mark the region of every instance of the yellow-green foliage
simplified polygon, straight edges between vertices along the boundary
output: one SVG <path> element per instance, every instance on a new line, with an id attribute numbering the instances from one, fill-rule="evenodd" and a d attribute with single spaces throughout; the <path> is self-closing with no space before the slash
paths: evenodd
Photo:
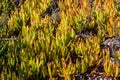
<path id="1" fill-rule="evenodd" d="M 56 79 L 55 76 L 60 75 L 58 76 L 64 77 L 65 80 L 71 80 L 72 76 L 80 72 L 83 73 L 87 71 L 88 67 L 98 63 L 100 59 L 99 53 L 103 53 L 100 49 L 100 45 L 99 47 L 100 42 L 104 39 L 104 36 L 109 36 L 120 35 L 120 12 L 119 8 L 120 6 L 114 4 L 113 0 L 107 1 L 109 0 L 95 0 L 93 3 L 93 7 L 91 10 L 88 0 L 81 0 L 80 6 L 75 0 L 64 0 L 64 2 L 59 2 L 59 6 L 61 9 L 60 15 L 61 19 L 61 23 L 57 28 L 55 21 L 51 22 L 50 16 L 45 16 L 45 18 L 41 18 L 40 16 L 50 5 L 51 0 L 27 0 L 23 3 L 25 4 L 20 4 L 20 9 L 16 8 L 15 10 L 11 11 L 11 17 L 3 16 L 4 13 L 0 15 L 0 21 L 7 21 L 7 24 L 1 26 L 2 22 L 0 24 L 0 37 L 2 38 L 11 37 L 16 38 L 16 36 L 14 36 L 14 31 L 19 31 L 19 34 L 17 36 L 18 40 L 0 41 L 0 56 L 1 54 L 0 61 L 1 64 L 0 69 L 1 73 L 0 75 L 1 79 L 19 79 L 20 77 L 25 79 L 32 78 L 39 78 L 37 77 L 32 77 L 38 75 L 41 79 L 44 77 L 49 76 L 51 80 L 52 79 Z M 85 41 L 76 39 L 76 35 L 74 29 L 77 30 L 82 30 L 86 28 L 91 28 L 95 27 L 96 23 L 98 27 L 98 35 L 87 39 Z M 107 76 L 111 75 L 117 77 L 119 72 L 117 64 L 115 64 L 109 63 L 108 56 L 104 57 L 105 62 L 104 67 Z M 70 55 L 76 53 L 79 58 L 80 56 L 81 60 L 77 59 L 75 65 L 72 61 Z M 90 11 L 92 13 L 91 17 L 92 19 L 89 23 L 85 24 L 87 20 L 87 19 L 90 15 Z M 56 29 L 56 37 L 53 33 L 55 27 Z M 8 4 L 8 2 L 7 2 L 3 4 Z M 1 10 L 1 5 L 0 8 Z M 29 22 L 28 24 L 26 23 Z M 108 32 L 107 34 L 105 33 Z"/>

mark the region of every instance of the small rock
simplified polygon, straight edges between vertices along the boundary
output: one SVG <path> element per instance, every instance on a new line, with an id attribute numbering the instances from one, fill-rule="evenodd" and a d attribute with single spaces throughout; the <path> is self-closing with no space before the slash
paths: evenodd
<path id="1" fill-rule="evenodd" d="M 61 19 L 60 18 L 60 14 L 59 16 L 60 9 L 58 5 L 58 1 L 56 0 L 52 1 L 52 2 L 51 6 L 46 9 L 46 11 L 41 14 L 42 19 L 43 18 L 48 14 L 51 18 L 52 21 L 54 19 L 58 22 L 56 23 L 60 23 Z"/>
<path id="2" fill-rule="evenodd" d="M 77 31 L 76 34 L 78 37 L 79 38 L 86 39 L 92 37 L 90 36 L 94 36 L 97 35 L 98 31 L 96 27 L 95 27 L 91 29 L 86 29 L 81 31 Z"/>
<path id="3" fill-rule="evenodd" d="M 100 45 L 101 49 L 109 49 L 110 51 L 110 57 L 114 57 L 114 52 L 119 50 L 120 48 L 120 36 L 113 36 L 115 37 L 110 37 L 106 39 L 105 38 L 105 42 L 104 40 Z"/>

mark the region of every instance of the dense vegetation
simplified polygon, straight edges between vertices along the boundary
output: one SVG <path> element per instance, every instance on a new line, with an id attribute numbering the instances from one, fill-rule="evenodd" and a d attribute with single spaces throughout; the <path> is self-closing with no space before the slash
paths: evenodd
<path id="1" fill-rule="evenodd" d="M 120 6 L 118 1 L 112 0 L 93 0 L 93 2 L 89 2 L 89 0 L 80 0 L 80 3 L 76 0 L 62 0 L 58 2 L 60 8 L 60 12 L 59 14 L 61 19 L 59 24 L 54 17 L 55 15 L 51 18 L 51 15 L 47 15 L 42 19 L 41 15 L 51 4 L 51 0 L 24 0 L 26 1 L 19 0 L 19 3 L 15 2 L 16 0 L 0 0 L 0 65 L 0 78 L 5 80 L 14 79 L 41 79 L 45 79 L 49 78 L 51 80 L 57 79 L 61 79 L 70 80 L 77 79 L 79 75 L 83 75 L 83 80 L 86 76 L 83 74 L 88 73 L 93 74 L 100 73 L 107 77 L 111 77 L 115 79 L 118 77 L 120 72 L 119 67 L 120 53 L 119 55 L 120 51 L 115 52 L 117 61 L 113 63 L 110 60 L 110 56 L 109 49 L 101 49 L 100 44 L 104 41 L 106 37 L 119 36 L 120 34 Z M 90 37 L 85 38 L 81 38 L 79 31 L 93 30 L 93 32 L 89 33 Z M 97 69 L 102 66 L 102 72 L 97 72 Z M 97 27 L 97 32 L 94 33 L 94 29 L 92 29 Z"/>

